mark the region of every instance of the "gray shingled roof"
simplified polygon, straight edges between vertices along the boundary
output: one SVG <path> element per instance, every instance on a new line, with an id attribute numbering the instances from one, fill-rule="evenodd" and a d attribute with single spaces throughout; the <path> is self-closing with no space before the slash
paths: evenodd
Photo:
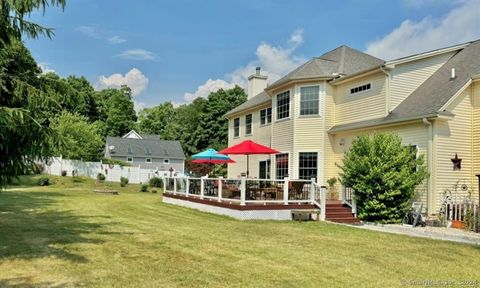
<path id="1" fill-rule="evenodd" d="M 179 141 L 160 140 L 158 134 L 156 139 L 140 139 L 116 137 L 107 137 L 106 141 L 107 147 L 114 146 L 115 148 L 109 152 L 113 156 L 123 156 L 146 157 L 175 158 L 179 158 L 183 159 L 185 158 L 183 150 Z M 129 148 L 131 149 L 131 153 L 128 152 Z"/>
<path id="2" fill-rule="evenodd" d="M 268 87 L 267 86 L 267 91 L 288 82 L 295 80 L 324 77 L 330 79 L 335 78 L 334 73 L 338 73 L 346 75 L 350 75 L 369 70 L 383 65 L 385 61 L 343 45 L 331 51 L 326 53 L 319 57 L 311 59 Z M 249 109 L 265 102 L 271 101 L 271 97 L 267 93 L 262 92 L 227 113 L 226 116 Z"/>
<path id="3" fill-rule="evenodd" d="M 343 74 L 347 76 L 372 69 L 383 65 L 385 61 L 354 49 L 344 45 L 326 53 L 319 57 L 310 60 L 271 85 L 267 89 L 269 90 L 291 81 L 296 80 L 312 78 L 319 78 L 323 77 L 330 78 L 334 78 L 335 73 Z"/>
<path id="4" fill-rule="evenodd" d="M 450 111 L 441 111 L 441 109 L 450 99 L 476 75 L 480 74 L 480 39 L 473 42 L 455 54 L 441 67 L 434 73 L 415 90 L 386 117 L 334 126 L 328 131 L 332 133 L 349 130 L 410 120 L 426 117 L 443 116 L 454 116 Z M 450 79 L 451 71 L 455 67 L 456 75 L 455 79 Z"/>
<path id="5" fill-rule="evenodd" d="M 228 116 L 236 113 L 242 111 L 246 110 L 250 108 L 255 107 L 264 103 L 269 102 L 271 101 L 271 97 L 264 91 L 259 94 L 253 97 L 235 108 L 227 112 L 225 116 Z"/>

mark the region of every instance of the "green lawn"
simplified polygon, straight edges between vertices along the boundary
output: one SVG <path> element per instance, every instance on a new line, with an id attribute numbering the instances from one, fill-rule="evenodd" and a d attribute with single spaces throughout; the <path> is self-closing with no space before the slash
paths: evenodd
<path id="1" fill-rule="evenodd" d="M 161 203 L 161 194 L 140 193 L 137 185 L 119 188 L 120 196 L 98 195 L 91 192 L 94 182 L 86 180 L 82 183 L 72 183 L 71 178 L 59 177 L 56 184 L 48 187 L 30 187 L 14 186 L 0 193 L 0 287 L 80 287 L 298 287 L 396 287 L 409 280 L 479 280 L 480 247 L 375 232 L 326 223 L 308 222 L 241 221 Z"/>

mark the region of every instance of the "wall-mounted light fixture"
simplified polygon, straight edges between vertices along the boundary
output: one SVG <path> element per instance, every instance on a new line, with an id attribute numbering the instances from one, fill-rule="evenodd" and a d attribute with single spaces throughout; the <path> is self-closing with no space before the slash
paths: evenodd
<path id="1" fill-rule="evenodd" d="M 342 138 L 339 140 L 339 144 L 340 146 L 344 146 L 345 144 L 345 140 L 346 139 Z"/>

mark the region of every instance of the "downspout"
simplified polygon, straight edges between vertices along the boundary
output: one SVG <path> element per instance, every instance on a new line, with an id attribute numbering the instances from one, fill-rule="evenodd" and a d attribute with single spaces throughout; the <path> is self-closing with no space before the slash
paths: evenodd
<path id="1" fill-rule="evenodd" d="M 433 196 L 434 191 L 433 190 L 433 183 L 435 175 L 434 174 L 432 170 L 433 168 L 433 123 L 428 120 L 427 118 L 423 118 L 422 121 L 424 125 L 428 126 L 428 136 L 427 159 L 427 170 L 429 174 L 428 178 L 427 187 L 427 215 L 433 214 L 431 213 L 434 209 Z"/>
<path id="2" fill-rule="evenodd" d="M 390 113 L 390 80 L 391 76 L 389 72 L 385 70 L 384 66 L 381 66 L 380 69 L 387 77 L 385 83 L 386 81 L 386 100 L 385 98 L 386 104 L 386 108 L 385 106 L 386 111 L 385 115 L 389 115 Z"/>

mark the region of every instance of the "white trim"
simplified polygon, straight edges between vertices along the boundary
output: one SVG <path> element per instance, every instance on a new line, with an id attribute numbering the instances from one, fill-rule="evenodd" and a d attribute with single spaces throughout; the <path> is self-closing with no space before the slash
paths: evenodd
<path id="1" fill-rule="evenodd" d="M 413 55 L 397 59 L 392 60 L 385 63 L 385 66 L 392 66 L 392 69 L 396 65 L 397 65 L 418 60 L 443 54 L 462 49 L 472 43 L 470 42 L 466 43 L 465 43 L 445 48 L 443 48 L 418 54 Z"/>
<path id="2" fill-rule="evenodd" d="M 124 137 L 123 135 L 122 138 L 142 139 L 144 139 L 134 130 L 129 131 L 126 135 L 125 133 Z M 133 134 L 136 137 L 128 137 Z"/>
<path id="3" fill-rule="evenodd" d="M 467 87 L 469 87 L 473 80 L 469 79 L 466 84 L 459 89 L 443 106 L 439 109 L 439 111 L 443 111 L 447 109 L 448 107 L 449 106 L 462 94 Z"/>

